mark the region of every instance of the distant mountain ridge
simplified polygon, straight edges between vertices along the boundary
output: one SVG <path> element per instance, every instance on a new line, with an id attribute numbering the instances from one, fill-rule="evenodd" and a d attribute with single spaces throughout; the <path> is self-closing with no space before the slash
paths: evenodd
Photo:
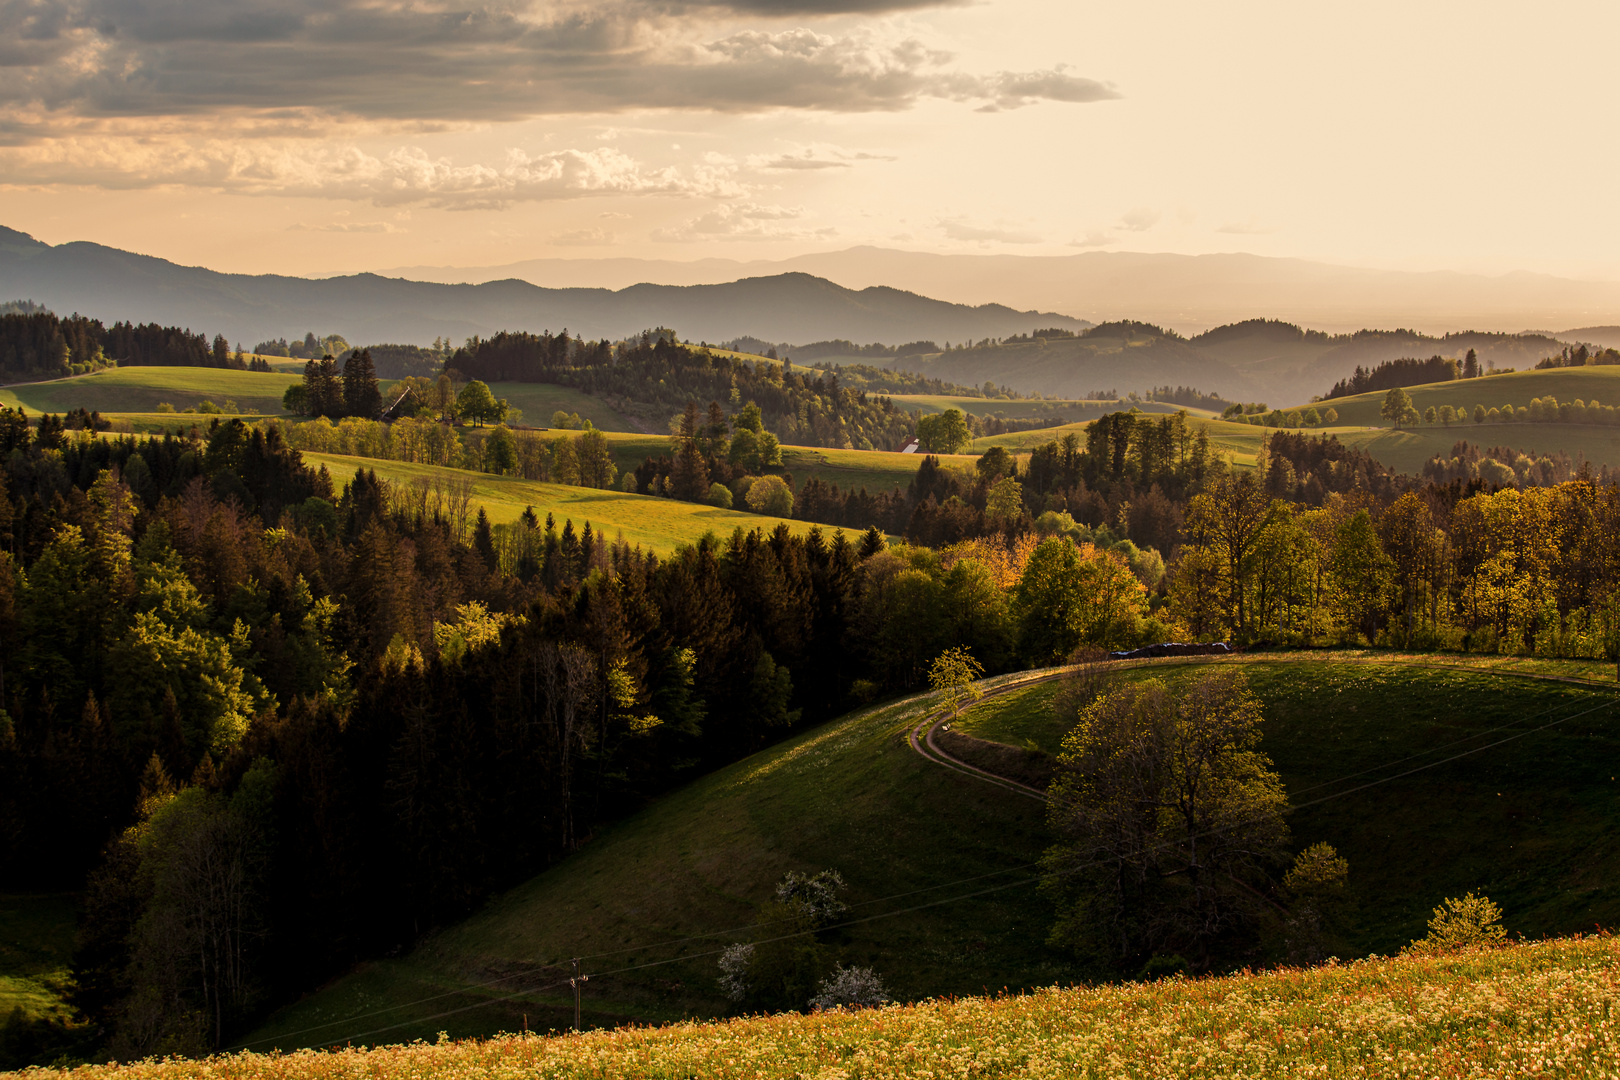
<path id="1" fill-rule="evenodd" d="M 81 241 L 51 246 L 18 231 L 0 228 L 0 297 L 36 300 L 59 312 L 81 311 L 109 322 L 123 319 L 179 325 L 246 343 L 316 330 L 341 333 L 350 340 L 426 344 L 442 334 L 456 340 L 508 330 L 563 331 L 591 338 L 621 338 L 655 326 L 674 327 L 685 339 L 717 341 L 748 334 L 779 340 L 846 338 L 862 342 L 953 341 L 1005 336 L 1048 327 L 1083 331 L 1088 321 L 992 304 L 973 306 L 954 304 L 880 285 L 855 291 L 806 273 L 788 273 L 709 285 L 683 286 L 640 284 L 614 291 L 601 288 L 542 288 L 514 278 L 474 284 L 441 284 L 364 274 L 324 279 L 222 273 Z"/>
<path id="2" fill-rule="evenodd" d="M 1197 255 L 1094 251 L 1063 255 L 939 254 L 870 246 L 769 260 L 534 259 L 488 267 L 415 267 L 387 272 L 433 281 L 474 281 L 513 276 L 542 285 L 570 284 L 615 287 L 641 281 L 692 284 L 787 272 L 806 272 L 855 289 L 879 283 L 958 303 L 995 301 L 1015 307 L 1058 311 L 1097 322 L 1126 318 L 1158 323 L 1188 335 L 1260 315 L 1332 332 L 1347 332 L 1369 326 L 1418 328 L 1430 334 L 1473 329 L 1512 332 L 1528 327 L 1587 326 L 1620 322 L 1620 281 L 1585 281 L 1522 271 L 1497 275 L 1436 271 L 1392 271 L 1238 252 Z"/>

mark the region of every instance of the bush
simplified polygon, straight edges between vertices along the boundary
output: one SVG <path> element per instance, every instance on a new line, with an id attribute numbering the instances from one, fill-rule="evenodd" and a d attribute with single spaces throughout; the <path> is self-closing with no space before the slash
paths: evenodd
<path id="1" fill-rule="evenodd" d="M 733 499 L 731 491 L 723 483 L 715 482 L 710 485 L 707 500 L 710 504 L 723 509 L 731 509 L 733 505 Z"/>
<path id="2" fill-rule="evenodd" d="M 832 976 L 820 983 L 817 995 L 810 1000 L 809 1005 L 814 1010 L 838 1008 L 864 1008 L 881 1006 L 892 1000 L 881 979 L 872 968 L 848 967 L 838 964 Z"/>
<path id="3" fill-rule="evenodd" d="M 172 414 L 176 412 L 174 405 L 167 402 L 158 402 L 154 411 L 161 414 Z"/>
<path id="4" fill-rule="evenodd" d="M 746 499 L 749 509 L 756 513 L 780 517 L 791 517 L 794 499 L 792 491 L 779 476 L 765 476 L 757 479 L 747 490 Z"/>
<path id="5" fill-rule="evenodd" d="M 727 948 L 722 954 L 718 962 L 721 973 L 718 981 L 723 995 L 733 1002 L 741 1002 L 749 995 L 750 987 L 748 979 L 749 971 L 754 959 L 756 950 L 752 943 L 736 943 Z"/>
<path id="6" fill-rule="evenodd" d="M 1506 930 L 1501 924 L 1502 910 L 1486 897 L 1469 892 L 1462 898 L 1447 898 L 1433 911 L 1427 935 L 1408 946 L 1405 952 L 1412 955 L 1435 955 L 1470 948 L 1496 947 L 1506 943 Z"/>

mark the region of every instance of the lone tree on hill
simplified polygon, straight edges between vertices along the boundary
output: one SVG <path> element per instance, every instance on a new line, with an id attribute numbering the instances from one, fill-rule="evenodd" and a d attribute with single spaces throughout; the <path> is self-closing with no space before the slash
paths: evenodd
<path id="1" fill-rule="evenodd" d="M 1389 390 L 1386 394 L 1380 410 L 1381 417 L 1389 421 L 1398 430 L 1405 425 L 1416 422 L 1419 415 L 1409 395 L 1403 388 L 1396 387 Z"/>
<path id="2" fill-rule="evenodd" d="M 983 676 L 983 667 L 974 658 L 970 650 L 965 647 L 958 646 L 945 650 L 931 663 L 928 682 L 951 708 L 953 721 L 958 718 L 961 706 L 978 700 L 983 696 L 983 691 L 975 682 Z"/>
<path id="3" fill-rule="evenodd" d="M 1268 757 L 1259 750 L 1261 708 L 1240 671 L 1218 668 L 1174 694 L 1158 680 L 1114 686 L 1087 709 L 1063 743 L 1056 776 L 1048 792 L 1048 818 L 1060 841 L 1047 852 L 1045 889 L 1058 901 L 1059 920 L 1052 937 L 1084 951 L 1099 951 L 1132 970 L 1157 956 L 1181 954 L 1196 972 L 1208 970 L 1216 944 L 1242 928 L 1256 913 L 1268 866 L 1281 861 L 1288 838 L 1286 793 Z"/>

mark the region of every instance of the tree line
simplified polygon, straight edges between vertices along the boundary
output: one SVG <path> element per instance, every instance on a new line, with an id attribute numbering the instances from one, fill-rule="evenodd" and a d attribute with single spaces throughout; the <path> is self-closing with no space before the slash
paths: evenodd
<path id="1" fill-rule="evenodd" d="M 473 338 L 446 363 L 464 378 L 488 381 L 548 382 L 571 386 L 600 397 L 677 411 L 691 401 L 719 401 L 734 411 L 750 400 L 760 408 L 765 427 L 784 443 L 863 449 L 897 449 L 915 430 L 915 417 L 886 398 L 841 386 L 837 374 L 794 370 L 790 361 L 752 363 L 675 342 L 672 331 L 651 332 L 616 346 L 606 341 L 591 343 L 570 337 L 566 332 L 557 335 L 504 332 L 488 339 Z"/>
<path id="2" fill-rule="evenodd" d="M 42 308 L 30 312 L 0 314 L 0 379 L 41 379 L 83 374 L 111 366 L 184 366 L 246 368 L 246 361 L 239 352 L 233 353 L 223 336 L 208 337 L 176 327 L 118 322 L 107 328 L 101 321 L 75 314 L 64 318 Z"/>

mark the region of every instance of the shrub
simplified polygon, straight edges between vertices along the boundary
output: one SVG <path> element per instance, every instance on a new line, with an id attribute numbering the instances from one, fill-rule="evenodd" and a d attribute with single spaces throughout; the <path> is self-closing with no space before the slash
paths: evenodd
<path id="1" fill-rule="evenodd" d="M 820 984 L 817 995 L 810 1000 L 809 1005 L 814 1011 L 836 1008 L 864 1008 L 881 1006 L 892 1000 L 881 979 L 872 968 L 845 967 L 839 963 L 832 975 Z"/>
<path id="2" fill-rule="evenodd" d="M 798 916 L 803 918 L 814 928 L 819 928 L 837 920 L 847 913 L 848 907 L 837 895 L 847 887 L 837 870 L 828 869 L 811 876 L 789 871 L 776 888 L 775 901 Z"/>
<path id="3" fill-rule="evenodd" d="M 167 402 L 158 402 L 155 408 L 155 412 L 165 414 L 171 414 L 176 412 L 174 405 Z"/>
<path id="4" fill-rule="evenodd" d="M 739 1002 L 745 999 L 750 991 L 748 975 L 755 956 L 755 946 L 751 943 L 736 943 L 724 950 L 718 962 L 720 970 L 719 984 L 723 995 L 733 1002 Z"/>
<path id="5" fill-rule="evenodd" d="M 1405 952 L 1414 955 L 1435 955 L 1469 948 L 1496 947 L 1506 943 L 1506 930 L 1501 924 L 1502 910 L 1486 897 L 1469 892 L 1462 898 L 1447 898 L 1433 911 L 1427 935 L 1408 946 Z"/>
<path id="6" fill-rule="evenodd" d="M 733 505 L 733 498 L 730 489 L 718 481 L 710 484 L 707 500 L 710 504 L 723 509 L 730 509 Z M 633 480 L 633 474 L 626 474 L 631 475 Z"/>
<path id="7" fill-rule="evenodd" d="M 746 499 L 749 509 L 756 513 L 780 517 L 790 517 L 793 509 L 793 493 L 782 478 L 775 476 L 765 476 L 757 479 L 747 490 Z"/>

